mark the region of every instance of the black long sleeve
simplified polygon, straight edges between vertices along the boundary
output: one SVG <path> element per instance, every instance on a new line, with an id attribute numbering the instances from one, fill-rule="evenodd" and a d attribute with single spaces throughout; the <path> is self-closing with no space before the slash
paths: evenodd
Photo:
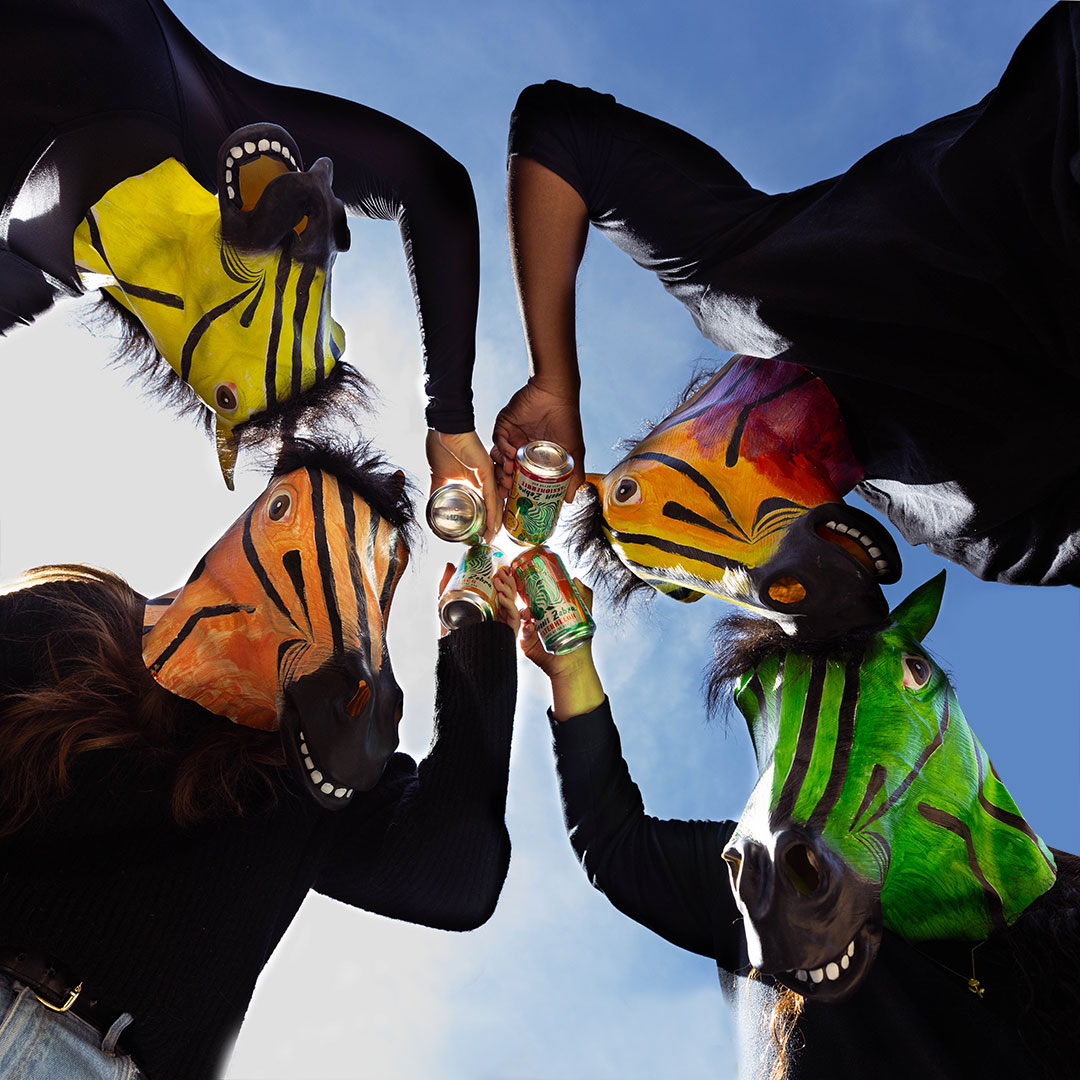
<path id="1" fill-rule="evenodd" d="M 318 891 L 370 911 L 449 930 L 469 930 L 484 923 L 493 911 L 508 867 L 511 846 L 504 822 L 512 725 L 516 692 L 514 636 L 505 625 L 486 623 L 458 629 L 441 639 L 437 675 L 435 737 L 431 750 L 416 769 L 404 755 L 396 755 L 392 773 L 381 782 L 388 788 L 377 827 L 366 812 L 342 822 L 314 886 Z"/>
<path id="2" fill-rule="evenodd" d="M 661 820 L 646 815 L 640 792 L 631 779 L 607 700 L 597 710 L 562 722 L 550 720 L 567 828 L 573 847 L 593 884 L 622 912 L 678 946 L 715 959 L 730 972 L 741 968 L 742 934 L 722 855 L 735 823 Z"/>
<path id="3" fill-rule="evenodd" d="M 72 771 L 72 789 L 13 835 L 0 840 L 0 919 L 6 944 L 54 956 L 83 981 L 94 998 L 136 1017 L 124 1040 L 135 1061 L 155 1080 L 197 1080 L 215 1075 L 248 1005 L 258 974 L 311 888 L 386 916 L 459 931 L 480 925 L 494 908 L 510 860 L 504 813 L 516 675 L 514 642 L 507 626 L 485 624 L 453 631 L 439 646 L 437 732 L 430 753 L 418 766 L 406 754 L 393 755 L 380 782 L 339 812 L 325 811 L 297 789 L 283 769 L 272 775 L 274 800 L 254 799 L 241 816 L 223 817 L 184 829 L 174 824 L 170 804 L 175 756 L 137 746 L 84 753 Z M 0 596 L 0 738 L 6 697 L 38 684 L 48 671 L 41 641 L 63 625 L 65 600 L 73 594 L 92 601 L 94 585 L 60 583 Z M 182 731 L 229 723 L 189 702 L 175 699 Z M 63 634 L 51 636 L 50 647 L 64 669 Z"/>
<path id="4" fill-rule="evenodd" d="M 89 207 L 114 185 L 173 156 L 212 192 L 217 148 L 232 131 L 251 122 L 276 122 L 291 132 L 308 164 L 325 155 L 334 163 L 334 190 L 353 213 L 398 221 L 418 312 L 427 381 L 429 425 L 443 432 L 472 431 L 471 381 L 479 287 L 479 237 L 475 199 L 466 170 L 433 141 L 402 122 L 354 102 L 312 91 L 276 86 L 245 75 L 221 61 L 192 36 L 161 0 L 41 0 L 33 4 L 9 5 L 4 14 L 6 61 L 0 72 L 0 93 L 6 106 L 0 128 L 0 221 L 0 333 L 41 313 L 57 294 L 81 292 L 73 261 L 73 231 Z M 51 209 L 11 213 L 33 167 L 64 194 Z"/>

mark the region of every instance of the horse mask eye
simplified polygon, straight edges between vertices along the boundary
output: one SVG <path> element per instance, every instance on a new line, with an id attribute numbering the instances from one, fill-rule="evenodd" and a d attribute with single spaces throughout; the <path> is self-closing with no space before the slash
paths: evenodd
<path id="1" fill-rule="evenodd" d="M 902 684 L 907 689 L 920 689 L 928 683 L 932 673 L 932 667 L 926 659 L 918 655 L 905 654 L 902 658 L 903 675 Z"/>

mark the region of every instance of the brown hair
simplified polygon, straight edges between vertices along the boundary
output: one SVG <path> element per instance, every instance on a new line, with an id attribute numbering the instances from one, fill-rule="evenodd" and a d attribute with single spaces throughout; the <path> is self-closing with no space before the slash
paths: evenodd
<path id="1" fill-rule="evenodd" d="M 85 565 L 61 564 L 33 569 L 1 594 L 9 645 L 29 651 L 24 669 L 33 663 L 34 676 L 28 685 L 10 687 L 0 714 L 0 836 L 12 834 L 37 816 L 52 800 L 70 791 L 72 766 L 83 753 L 107 749 L 137 749 L 157 757 L 173 771 L 172 813 L 181 826 L 228 814 L 239 814 L 254 795 L 274 796 L 274 772 L 285 762 L 277 734 L 239 727 L 223 719 L 216 723 L 157 685 L 144 667 L 140 651 L 144 600 L 116 575 Z M 24 619 L 43 622 L 42 633 L 28 637 L 10 631 Z"/>

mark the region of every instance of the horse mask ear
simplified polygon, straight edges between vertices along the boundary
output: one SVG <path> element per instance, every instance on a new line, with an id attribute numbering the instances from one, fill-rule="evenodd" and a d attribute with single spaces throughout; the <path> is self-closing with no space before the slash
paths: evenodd
<path id="1" fill-rule="evenodd" d="M 919 587 L 896 607 L 891 614 L 892 622 L 906 630 L 914 640 L 921 642 L 933 627 L 940 609 L 946 578 L 946 571 L 942 570 L 939 574 Z"/>

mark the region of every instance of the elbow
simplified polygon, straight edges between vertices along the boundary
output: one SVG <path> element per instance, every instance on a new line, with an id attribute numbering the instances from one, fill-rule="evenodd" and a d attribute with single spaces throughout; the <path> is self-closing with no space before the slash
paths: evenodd
<path id="1" fill-rule="evenodd" d="M 470 177 L 464 165 L 432 141 L 425 139 L 423 145 L 414 148 L 415 156 L 405 171 L 408 178 L 402 191 L 402 211 L 409 212 L 427 206 L 453 218 L 475 221 L 477 217 L 475 197 Z"/>
<path id="2" fill-rule="evenodd" d="M 508 869 L 510 858 L 510 842 L 508 833 L 503 829 L 498 849 L 481 867 L 474 867 L 469 875 L 460 881 L 458 889 L 452 895 L 449 890 L 444 895 L 444 906 L 439 925 L 442 929 L 457 932 L 476 930 L 488 922 L 496 910 Z"/>

